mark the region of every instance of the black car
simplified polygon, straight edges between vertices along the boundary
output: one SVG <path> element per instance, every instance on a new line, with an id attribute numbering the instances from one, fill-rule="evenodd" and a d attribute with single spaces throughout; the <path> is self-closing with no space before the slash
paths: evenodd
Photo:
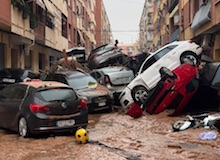
<path id="1" fill-rule="evenodd" d="M 113 100 L 113 96 L 111 92 L 104 86 L 99 84 L 90 74 L 75 70 L 65 70 L 63 71 L 56 72 L 54 73 L 50 73 L 46 78 L 46 80 L 49 80 L 61 82 L 66 84 L 73 88 L 80 97 L 80 98 L 84 99 L 87 104 L 88 109 L 90 113 L 95 111 L 106 110 L 111 110 L 111 105 Z"/>
<path id="2" fill-rule="evenodd" d="M 106 67 L 110 65 L 121 64 L 125 63 L 124 62 L 125 56 L 121 51 L 122 49 L 110 44 L 106 45 L 104 45 L 97 48 L 91 51 L 89 56 L 88 59 L 88 66 L 90 69 L 94 69 Z"/>
<path id="3" fill-rule="evenodd" d="M 31 72 L 33 71 L 17 68 L 5 68 L 0 70 L 0 89 L 1 89 L 10 84 L 13 84 L 18 82 L 22 82 L 29 79 L 34 79 L 39 78 L 39 75 L 37 73 Z"/>
<path id="4" fill-rule="evenodd" d="M 22 82 L 6 86 L 0 92 L 0 127 L 14 131 L 18 132 L 20 136 L 27 137 L 36 134 L 54 132 L 52 133 L 61 132 L 74 132 L 80 127 L 86 127 L 88 123 L 88 110 L 86 106 L 86 103 L 79 98 L 72 88 L 62 83 L 54 82 L 33 81 L 31 82 Z"/>
<path id="5" fill-rule="evenodd" d="M 71 48 L 66 51 L 66 53 L 68 57 L 72 57 L 72 56 L 76 58 L 77 62 L 82 63 L 86 63 L 86 52 L 84 47 L 74 47 L 76 48 Z"/>
<path id="6" fill-rule="evenodd" d="M 129 55 L 128 54 L 128 58 L 126 66 L 131 69 L 132 69 L 135 75 L 136 75 L 139 70 L 140 67 L 143 62 L 150 54 L 145 52 L 135 52 L 137 53 L 133 53 Z"/>

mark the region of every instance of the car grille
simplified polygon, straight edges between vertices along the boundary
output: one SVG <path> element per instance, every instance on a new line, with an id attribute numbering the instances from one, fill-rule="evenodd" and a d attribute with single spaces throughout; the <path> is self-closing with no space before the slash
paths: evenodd
<path id="1" fill-rule="evenodd" d="M 98 96 L 100 97 L 96 97 L 92 99 L 92 102 L 97 103 L 107 101 L 108 97 L 106 96 Z"/>

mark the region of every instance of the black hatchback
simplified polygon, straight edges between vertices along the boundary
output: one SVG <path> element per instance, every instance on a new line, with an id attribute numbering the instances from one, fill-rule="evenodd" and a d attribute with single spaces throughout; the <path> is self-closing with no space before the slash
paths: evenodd
<path id="1" fill-rule="evenodd" d="M 83 127 L 84 129 L 88 123 L 88 112 L 87 108 L 86 103 L 79 98 L 73 89 L 62 83 L 50 81 L 46 82 L 40 81 L 24 82 L 18 83 L 6 86 L 0 92 L 0 127 L 14 131 L 18 132 L 20 136 L 24 137 L 28 137 L 31 135 L 43 133 L 70 132 L 75 132 L 79 128 Z"/>

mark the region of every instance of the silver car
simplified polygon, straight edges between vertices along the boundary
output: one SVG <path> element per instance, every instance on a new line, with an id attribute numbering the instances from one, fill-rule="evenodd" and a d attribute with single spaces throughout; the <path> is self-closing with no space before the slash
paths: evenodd
<path id="1" fill-rule="evenodd" d="M 134 74 L 132 70 L 126 67 L 122 66 L 110 66 L 108 67 L 101 68 L 99 69 L 95 69 L 90 72 L 90 75 L 97 80 L 100 84 L 104 85 L 112 92 L 114 99 L 115 103 L 116 101 L 117 103 L 119 94 L 124 90 L 127 85 L 128 84 L 133 80 L 134 76 Z"/>

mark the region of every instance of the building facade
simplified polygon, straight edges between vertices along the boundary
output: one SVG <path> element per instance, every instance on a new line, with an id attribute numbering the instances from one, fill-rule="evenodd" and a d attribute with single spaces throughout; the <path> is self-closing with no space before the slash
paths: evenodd
<path id="1" fill-rule="evenodd" d="M 218 61 L 220 60 L 220 15 L 217 13 L 220 12 L 220 0 L 197 0 L 199 1 L 191 0 L 167 0 L 169 1 L 161 0 L 153 0 L 153 24 L 154 28 L 152 45 L 147 43 L 144 39 L 148 39 L 150 37 L 147 33 L 147 29 L 151 24 L 147 24 L 144 28 L 144 32 L 140 35 L 145 35 L 146 37 L 140 37 L 140 46 L 145 46 L 147 50 L 152 49 L 154 51 L 167 43 L 170 43 L 176 40 L 192 40 L 196 42 L 202 46 L 205 54 Z M 142 15 L 140 23 L 140 32 L 143 31 L 143 24 L 150 17 Z M 149 13 L 150 9 L 146 6 L 143 12 Z M 145 0 L 145 6 L 149 1 L 150 0 Z"/>
<path id="2" fill-rule="evenodd" d="M 113 37 L 110 24 L 105 8 L 104 4 L 102 0 L 97 0 L 96 3 L 95 11 L 96 25 L 96 33 L 95 37 L 97 45 L 98 46 L 102 46 L 100 45 L 106 44 L 113 43 Z"/>
<path id="3" fill-rule="evenodd" d="M 1 0 L 0 11 L 0 68 L 10 67 L 15 68 L 23 68 L 38 72 L 45 69 L 54 63 L 58 59 L 64 56 L 64 50 L 71 48 L 80 46 L 85 47 L 87 52 L 96 47 L 96 23 L 95 12 L 96 0 L 86 1 L 82 0 L 13 0 Z M 110 39 L 107 35 L 105 39 Z"/>

